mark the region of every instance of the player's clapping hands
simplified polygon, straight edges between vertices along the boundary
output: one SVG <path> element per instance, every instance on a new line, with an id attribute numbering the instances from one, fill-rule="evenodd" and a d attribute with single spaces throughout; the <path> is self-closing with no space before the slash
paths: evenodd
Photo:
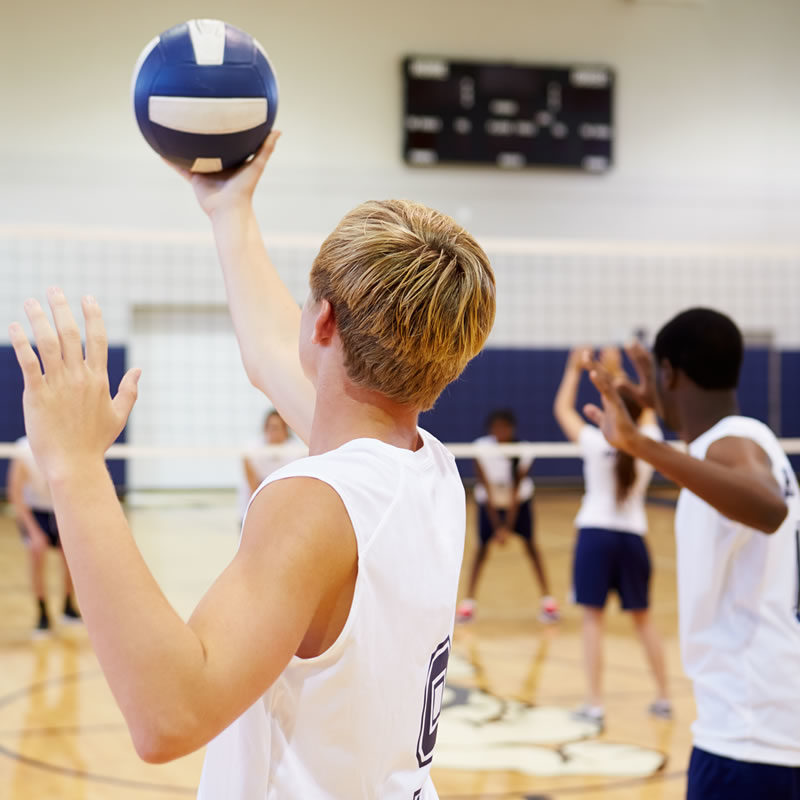
<path id="1" fill-rule="evenodd" d="M 637 401 L 642 408 L 656 409 L 657 398 L 655 388 L 655 372 L 652 354 L 640 342 L 636 341 L 624 349 L 633 364 L 638 378 L 638 383 L 634 383 L 626 375 L 615 380 L 615 388 Z"/>
<path id="2" fill-rule="evenodd" d="M 115 398 L 110 396 L 107 368 L 107 338 L 100 307 L 92 297 L 84 298 L 82 304 L 86 330 L 86 353 L 84 358 L 80 331 L 62 291 L 54 287 L 48 291 L 48 300 L 55 324 L 55 331 L 38 300 L 29 299 L 25 306 L 44 371 L 21 325 L 14 322 L 9 329 L 10 338 L 24 377 L 23 407 L 27 433 L 34 455 L 49 481 L 80 468 L 87 459 L 100 458 L 121 432 L 136 400 L 139 369 L 129 370 L 123 378 Z"/>

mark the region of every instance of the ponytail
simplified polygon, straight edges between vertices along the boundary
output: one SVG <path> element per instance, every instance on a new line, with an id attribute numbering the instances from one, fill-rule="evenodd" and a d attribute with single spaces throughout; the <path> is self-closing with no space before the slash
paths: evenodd
<path id="1" fill-rule="evenodd" d="M 616 501 L 618 506 L 623 504 L 627 498 L 636 480 L 637 472 L 635 459 L 629 454 L 623 451 L 617 451 L 615 461 L 616 491 Z M 623 394 L 622 398 L 628 412 L 634 421 L 638 423 L 643 411 L 642 406 L 627 394 Z"/>

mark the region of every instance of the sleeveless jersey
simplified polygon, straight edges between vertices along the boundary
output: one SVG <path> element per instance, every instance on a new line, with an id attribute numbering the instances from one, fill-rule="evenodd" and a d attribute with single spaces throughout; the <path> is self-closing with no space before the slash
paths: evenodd
<path id="1" fill-rule="evenodd" d="M 208 745 L 199 793 L 200 800 L 436 800 L 437 795 L 429 777 L 453 629 L 456 596 L 465 535 L 465 496 L 453 456 L 429 433 L 419 430 L 424 446 L 413 452 L 372 439 L 356 439 L 331 452 L 301 459 L 268 476 L 260 488 L 278 480 L 299 476 L 316 478 L 332 487 L 342 499 L 354 529 L 358 551 L 358 570 L 350 613 L 340 635 L 325 653 L 310 659 L 293 658 L 278 679 L 256 703 Z"/>
<path id="2" fill-rule="evenodd" d="M 703 460 L 711 443 L 726 437 L 744 437 L 757 443 L 771 459 L 773 476 L 782 488 L 789 511 L 779 530 L 768 535 L 730 520 L 688 490 L 682 490 L 676 514 L 680 632 L 683 666 L 693 682 L 698 716 L 693 728 L 695 746 L 714 754 L 743 761 L 794 766 L 800 765 L 800 622 L 799 592 L 800 546 L 800 496 L 794 472 L 771 429 L 752 418 L 733 416 L 723 419 L 689 445 L 690 455 Z"/>
<path id="3" fill-rule="evenodd" d="M 583 463 L 585 491 L 575 522 L 577 528 L 596 528 L 631 533 L 644 536 L 647 530 L 647 518 L 645 508 L 646 493 L 654 472 L 652 466 L 640 460 L 635 461 L 636 478 L 623 504 L 617 504 L 616 489 L 617 482 L 615 468 L 617 451 L 609 445 L 601 431 L 595 425 L 585 424 L 581 430 L 578 441 Z M 640 427 L 643 434 L 657 441 L 661 441 L 663 437 L 659 426 L 650 424 Z"/>

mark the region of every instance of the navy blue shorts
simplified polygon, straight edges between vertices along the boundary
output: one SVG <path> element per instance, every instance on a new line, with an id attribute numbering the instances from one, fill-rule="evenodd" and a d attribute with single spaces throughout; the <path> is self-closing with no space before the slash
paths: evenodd
<path id="1" fill-rule="evenodd" d="M 650 557 L 643 537 L 634 533 L 593 528 L 579 530 L 573 565 L 573 584 L 576 602 L 581 605 L 604 608 L 609 590 L 614 590 L 618 593 L 623 609 L 631 611 L 644 610 L 649 607 L 649 584 L 651 572 Z"/>
<path id="2" fill-rule="evenodd" d="M 687 800 L 755 800 L 760 797 L 766 800 L 800 800 L 800 767 L 793 767 L 740 761 L 712 754 L 695 747 L 692 751 L 688 773 Z"/>
<path id="3" fill-rule="evenodd" d="M 528 500 L 519 504 L 517 517 L 513 532 L 526 540 L 530 540 L 532 535 L 532 501 Z M 479 533 L 481 544 L 486 545 L 492 537 L 494 533 L 485 504 L 478 504 L 479 514 Z M 507 511 L 499 508 L 497 512 L 501 522 L 504 521 L 507 515 Z"/>
<path id="4" fill-rule="evenodd" d="M 32 510 L 32 513 L 39 525 L 47 536 L 51 547 L 60 547 L 60 542 L 55 513 L 46 511 Z M 19 528 L 24 540 L 28 540 L 28 534 L 24 527 L 20 523 Z"/>

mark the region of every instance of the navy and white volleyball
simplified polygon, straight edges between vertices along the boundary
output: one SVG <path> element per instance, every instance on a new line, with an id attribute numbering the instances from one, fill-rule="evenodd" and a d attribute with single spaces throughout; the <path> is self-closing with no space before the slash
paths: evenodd
<path id="1" fill-rule="evenodd" d="M 141 53 L 134 70 L 133 83 L 134 112 L 141 132 L 152 148 L 172 162 L 196 172 L 213 172 L 236 166 L 255 153 L 272 128 L 277 110 L 278 94 L 276 79 L 265 50 L 253 37 L 238 28 L 218 20 L 201 19 L 189 21 L 171 28 L 152 40 Z"/>

